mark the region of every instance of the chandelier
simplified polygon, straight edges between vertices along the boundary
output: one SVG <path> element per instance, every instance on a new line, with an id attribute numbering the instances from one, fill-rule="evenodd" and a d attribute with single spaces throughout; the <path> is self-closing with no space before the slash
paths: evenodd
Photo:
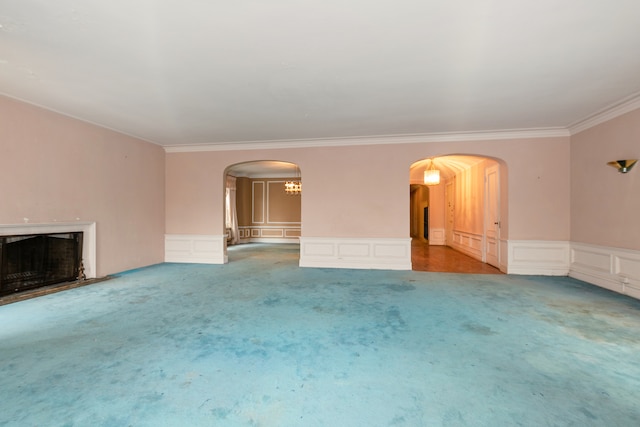
<path id="1" fill-rule="evenodd" d="M 424 172 L 424 184 L 429 185 L 438 185 L 440 182 L 440 171 L 435 168 L 434 163 L 432 159 L 430 159 L 430 166 Z"/>
<path id="2" fill-rule="evenodd" d="M 301 194 L 302 188 L 298 166 L 296 164 L 296 179 L 286 181 L 284 185 L 284 190 L 287 195 L 292 195 L 297 196 Z"/>

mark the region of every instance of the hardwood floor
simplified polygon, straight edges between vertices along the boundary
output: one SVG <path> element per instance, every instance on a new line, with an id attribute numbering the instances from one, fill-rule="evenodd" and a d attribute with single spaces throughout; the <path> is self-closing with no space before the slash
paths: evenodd
<path id="1" fill-rule="evenodd" d="M 502 274 L 499 269 L 470 257 L 447 246 L 430 246 L 427 242 L 416 239 L 412 239 L 412 270 L 417 271 L 444 272 L 478 274 Z"/>

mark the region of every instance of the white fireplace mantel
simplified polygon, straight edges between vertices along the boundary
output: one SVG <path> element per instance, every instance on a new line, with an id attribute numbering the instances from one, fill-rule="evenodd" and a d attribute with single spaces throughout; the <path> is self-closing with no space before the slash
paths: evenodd
<path id="1" fill-rule="evenodd" d="M 83 232 L 83 253 L 82 255 L 85 275 L 88 279 L 97 277 L 96 258 L 96 222 L 79 222 L 41 223 L 7 224 L 0 224 L 0 236 L 39 234 L 68 233 L 75 232 Z"/>

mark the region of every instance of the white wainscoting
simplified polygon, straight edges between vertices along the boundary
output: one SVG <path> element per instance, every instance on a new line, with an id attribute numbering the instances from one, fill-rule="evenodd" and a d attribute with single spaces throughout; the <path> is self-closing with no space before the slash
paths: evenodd
<path id="1" fill-rule="evenodd" d="M 299 225 L 297 226 L 245 226 L 239 227 L 239 242 L 246 243 L 297 243 L 301 233 L 301 229 Z"/>
<path id="2" fill-rule="evenodd" d="M 83 262 L 84 272 L 87 278 L 97 278 L 96 251 L 97 244 L 96 235 L 96 222 L 79 222 L 32 223 L 14 224 L 8 224 L 0 225 L 0 235 L 6 236 L 9 235 L 20 235 L 41 234 L 60 233 L 83 232 L 83 237 L 82 258 Z"/>
<path id="3" fill-rule="evenodd" d="M 571 243 L 570 270 L 569 276 L 623 294 L 640 299 L 640 251 L 615 248 L 579 243 Z"/>
<path id="4" fill-rule="evenodd" d="M 445 245 L 446 243 L 446 234 L 445 229 L 439 228 L 430 228 L 429 231 L 429 245 Z"/>
<path id="5" fill-rule="evenodd" d="M 453 241 L 451 245 L 455 249 L 468 255 L 478 260 L 482 261 L 483 249 L 482 251 L 483 240 L 483 236 L 479 234 L 475 234 L 454 230 L 453 233 Z"/>
<path id="6" fill-rule="evenodd" d="M 500 239 L 500 264 L 499 268 L 501 272 L 506 273 L 508 272 L 508 240 L 504 239 Z"/>
<path id="7" fill-rule="evenodd" d="M 188 263 L 223 264 L 227 262 L 227 256 L 225 252 L 226 235 L 187 235 L 165 234 L 165 262 Z"/>
<path id="8" fill-rule="evenodd" d="M 334 238 L 300 237 L 300 267 L 342 268 L 371 269 L 411 270 L 411 238 Z"/>
<path id="9" fill-rule="evenodd" d="M 507 274 L 538 275 L 565 276 L 569 274 L 570 243 L 567 241 L 519 241 L 509 240 L 507 243 Z"/>

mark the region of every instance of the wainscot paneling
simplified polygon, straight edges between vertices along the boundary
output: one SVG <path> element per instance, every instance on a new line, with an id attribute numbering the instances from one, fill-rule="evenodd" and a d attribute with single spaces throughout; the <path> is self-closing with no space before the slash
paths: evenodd
<path id="1" fill-rule="evenodd" d="M 504 239 L 501 239 L 499 245 L 500 243 L 500 264 L 499 268 L 501 272 L 506 273 L 507 273 L 508 269 L 508 240 Z"/>
<path id="2" fill-rule="evenodd" d="M 298 226 L 243 226 L 239 228 L 239 237 L 241 243 L 298 243 L 301 232 L 301 228 Z"/>
<path id="3" fill-rule="evenodd" d="M 482 261 L 482 248 L 483 236 L 481 235 L 454 230 L 453 233 L 453 241 L 451 245 L 455 249 L 468 255 L 478 260 Z"/>
<path id="4" fill-rule="evenodd" d="M 445 245 L 446 243 L 446 236 L 445 229 L 439 228 L 430 228 L 429 231 L 429 245 Z"/>
<path id="5" fill-rule="evenodd" d="M 623 294 L 640 299 L 640 251 L 631 250 L 577 243 L 571 243 L 571 259 L 569 276 Z"/>
<path id="6" fill-rule="evenodd" d="M 507 273 L 511 274 L 534 275 L 566 276 L 569 272 L 570 243 L 563 241 L 519 241 L 509 240 L 507 243 Z"/>
<path id="7" fill-rule="evenodd" d="M 225 253 L 225 242 L 226 236 L 222 235 L 183 235 L 167 234 L 165 237 L 165 262 L 188 263 L 223 264 L 227 262 L 227 257 Z"/>
<path id="8" fill-rule="evenodd" d="M 404 270 L 411 270 L 411 238 L 330 238 L 300 237 L 300 267 L 375 269 Z"/>

